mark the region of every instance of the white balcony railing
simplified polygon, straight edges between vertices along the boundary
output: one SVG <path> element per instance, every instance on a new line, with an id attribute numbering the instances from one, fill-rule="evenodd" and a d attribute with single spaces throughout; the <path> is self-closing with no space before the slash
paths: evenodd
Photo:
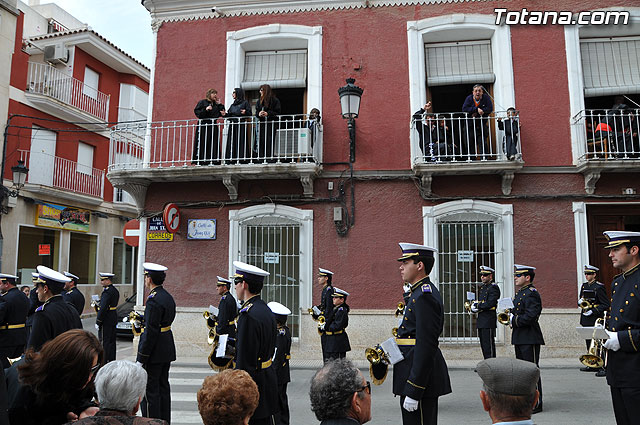
<path id="1" fill-rule="evenodd" d="M 584 153 L 580 159 L 585 160 L 636 160 L 640 158 L 640 109 L 612 109 L 608 110 L 582 110 L 574 119 L 574 123 L 580 126 L 583 130 L 585 144 L 583 148 Z"/>
<path id="2" fill-rule="evenodd" d="M 108 121 L 109 101 L 110 97 L 106 94 L 98 91 L 94 88 L 87 86 L 81 81 L 74 78 L 68 75 L 48 64 L 29 62 L 28 67 L 28 77 L 27 92 L 47 96 L 94 116 L 105 121 Z"/>
<path id="3" fill-rule="evenodd" d="M 242 164 L 253 165 L 279 163 L 312 162 L 321 163 L 322 143 L 322 125 L 320 121 L 310 121 L 306 115 L 281 115 L 272 121 L 258 121 L 255 117 L 235 118 L 221 118 L 209 120 L 183 120 L 146 123 L 123 123 L 112 127 L 111 134 L 109 171 L 143 168 L 145 134 L 150 138 L 150 150 L 148 154 L 148 168 L 173 167 L 210 166 Z"/>
<path id="4" fill-rule="evenodd" d="M 415 148 L 414 164 L 430 164 L 464 162 L 472 163 L 521 160 L 520 126 L 518 117 L 508 117 L 506 112 L 497 112 L 488 117 L 471 117 L 464 113 L 446 113 L 413 115 L 411 123 L 411 135 Z"/>
<path id="5" fill-rule="evenodd" d="M 21 159 L 29 169 L 27 180 L 28 183 L 42 185 L 76 193 L 101 198 L 103 198 L 104 182 L 105 172 L 102 170 L 81 165 L 73 161 L 39 152 L 34 153 L 26 150 L 18 150 Z"/>

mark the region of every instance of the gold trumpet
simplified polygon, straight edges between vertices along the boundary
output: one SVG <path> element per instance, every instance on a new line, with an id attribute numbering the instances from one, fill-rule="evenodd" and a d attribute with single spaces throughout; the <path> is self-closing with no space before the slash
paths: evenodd
<path id="1" fill-rule="evenodd" d="M 398 327 L 394 327 L 391 332 L 394 337 L 398 338 Z"/>
<path id="2" fill-rule="evenodd" d="M 317 330 L 319 335 L 322 335 L 324 332 L 324 326 L 326 322 L 324 315 L 320 315 L 317 320 L 318 324 L 318 328 Z"/>
<path id="3" fill-rule="evenodd" d="M 594 331 L 590 346 L 587 354 L 582 355 L 579 359 L 581 363 L 585 366 L 595 369 L 601 369 L 604 365 L 604 351 L 605 349 L 602 340 L 595 338 L 595 334 L 596 330 L 594 328 Z M 596 321 L 596 325 L 601 324 L 604 329 L 605 319 L 603 318 L 598 318 Z"/>
<path id="4" fill-rule="evenodd" d="M 399 302 L 397 305 L 397 307 L 395 312 L 395 316 L 398 317 L 400 315 L 404 314 L 405 305 L 403 302 Z"/>
<path id="5" fill-rule="evenodd" d="M 512 309 L 507 309 L 503 311 L 499 313 L 498 312 L 497 318 L 498 322 L 506 326 L 510 325 L 510 321 L 509 317 L 510 311 Z"/>
<path id="6" fill-rule="evenodd" d="M 140 336 L 141 334 L 144 330 L 142 323 L 143 319 L 143 316 L 139 313 L 135 311 L 131 311 L 129 314 L 128 319 L 132 326 L 132 333 L 136 336 Z"/>
<path id="7" fill-rule="evenodd" d="M 578 305 L 584 311 L 594 308 L 594 304 L 589 300 L 583 299 L 581 299 Z"/>
<path id="8" fill-rule="evenodd" d="M 308 313 L 313 317 L 311 318 L 315 321 L 318 321 L 319 316 L 316 316 L 314 312 L 313 308 L 308 308 Z"/>
<path id="9" fill-rule="evenodd" d="M 386 354 L 379 344 L 372 348 L 366 348 L 365 353 L 365 358 L 369 361 L 370 365 L 369 371 L 374 385 L 381 385 L 386 378 L 389 364 L 389 360 Z"/>

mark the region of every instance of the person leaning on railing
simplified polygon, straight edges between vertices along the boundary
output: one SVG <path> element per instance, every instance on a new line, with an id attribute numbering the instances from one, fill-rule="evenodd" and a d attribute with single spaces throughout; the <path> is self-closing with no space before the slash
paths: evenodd
<path id="1" fill-rule="evenodd" d="M 245 98 L 245 94 L 243 88 L 234 88 L 232 95 L 234 101 L 227 111 L 225 116 L 228 128 L 225 157 L 226 160 L 245 162 L 251 157 L 251 150 L 248 145 L 246 140 L 247 132 L 247 128 L 244 117 L 251 117 L 252 113 L 250 104 Z"/>
<path id="2" fill-rule="evenodd" d="M 195 165 L 207 165 L 219 159 L 219 146 L 218 139 L 219 131 L 215 121 L 218 118 L 225 115 L 225 109 L 223 104 L 219 102 L 216 89 L 209 89 L 206 93 L 205 99 L 199 101 L 194 109 L 194 113 L 199 120 L 199 124 L 195 135 L 192 162 Z"/>
<path id="3" fill-rule="evenodd" d="M 258 156 L 260 160 L 266 160 L 270 162 L 274 161 L 272 157 L 273 155 L 273 146 L 277 125 L 276 121 L 281 112 L 281 105 L 279 99 L 277 98 L 268 84 L 264 84 L 260 86 L 260 96 L 256 105 L 256 116 L 259 121 L 259 125 Z"/>
<path id="4" fill-rule="evenodd" d="M 427 113 L 432 107 L 432 102 L 428 101 L 423 107 L 414 113 L 413 118 L 419 137 L 419 141 L 423 156 L 433 161 L 440 160 L 449 160 L 448 156 L 452 155 L 453 151 L 453 145 L 450 137 L 447 141 L 447 134 L 448 129 L 444 119 L 440 119 L 435 115 L 431 113 Z"/>
<path id="5" fill-rule="evenodd" d="M 481 84 L 477 84 L 473 86 L 472 94 L 468 95 L 465 100 L 462 107 L 462 111 L 467 113 L 467 145 L 468 153 L 472 155 L 477 154 L 488 155 L 490 152 L 487 142 L 487 138 L 489 133 L 488 118 L 493 111 L 493 105 L 489 95 L 485 93 Z M 476 149 L 482 149 L 481 153 Z"/>

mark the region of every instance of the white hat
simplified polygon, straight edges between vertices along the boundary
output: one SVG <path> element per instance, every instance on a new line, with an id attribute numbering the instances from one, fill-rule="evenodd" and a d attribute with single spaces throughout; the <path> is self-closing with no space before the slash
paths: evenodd
<path id="1" fill-rule="evenodd" d="M 8 274 L 0 273 L 0 280 L 6 280 L 12 284 L 15 284 L 18 277 L 14 275 Z"/>
<path id="2" fill-rule="evenodd" d="M 528 266 L 524 265 L 514 264 L 515 272 L 516 273 L 526 273 L 535 272 L 536 268 L 532 266 Z"/>
<path id="3" fill-rule="evenodd" d="M 478 268 L 480 268 L 480 273 L 482 274 L 486 274 L 493 273 L 496 271 L 492 268 L 487 266 L 482 265 Z"/>
<path id="4" fill-rule="evenodd" d="M 110 279 L 115 276 L 113 273 L 100 272 L 99 275 L 100 275 L 100 279 L 102 280 L 106 279 Z"/>
<path id="5" fill-rule="evenodd" d="M 625 243 L 629 243 L 638 244 L 640 241 L 640 232 L 618 231 L 605 231 L 603 233 L 607 239 L 609 244 L 603 248 L 612 248 Z"/>
<path id="6" fill-rule="evenodd" d="M 438 252 L 437 249 L 423 245 L 416 244 L 412 243 L 399 243 L 400 247 L 402 251 L 402 256 L 397 261 L 402 261 L 409 258 L 416 256 L 427 257 L 433 257 Z"/>
<path id="7" fill-rule="evenodd" d="M 79 277 L 67 271 L 64 271 L 63 274 L 67 277 L 71 278 L 72 279 L 79 280 Z"/>
<path id="8" fill-rule="evenodd" d="M 277 302 L 273 301 L 272 301 L 267 304 L 267 305 L 271 310 L 274 314 L 279 315 L 286 315 L 284 316 L 291 314 L 291 311 L 285 306 Z"/>
<path id="9" fill-rule="evenodd" d="M 168 270 L 168 268 L 162 265 L 154 263 L 148 262 L 144 262 L 143 265 L 144 270 L 148 272 L 164 272 Z"/>
<path id="10" fill-rule="evenodd" d="M 334 291 L 332 295 L 332 297 L 346 297 L 350 295 L 348 292 L 339 288 L 334 287 Z"/>
<path id="11" fill-rule="evenodd" d="M 596 267 L 588 264 L 585 264 L 584 267 L 584 272 L 595 272 L 599 271 L 599 268 Z"/>
<path id="12" fill-rule="evenodd" d="M 334 274 L 333 272 L 327 269 L 319 268 L 319 273 L 317 273 L 321 276 L 329 276 Z"/>
<path id="13" fill-rule="evenodd" d="M 61 284 L 67 283 L 71 281 L 71 279 L 56 271 L 45 266 L 40 265 L 36 267 L 39 274 L 39 278 L 46 282 L 63 283 Z"/>
<path id="14" fill-rule="evenodd" d="M 232 282 L 228 279 L 224 278 L 220 276 L 217 276 L 217 284 L 218 286 L 225 285 L 230 285 L 231 283 Z"/>
<path id="15" fill-rule="evenodd" d="M 264 270 L 252 265 L 239 261 L 234 261 L 233 264 L 235 268 L 235 273 L 233 277 L 240 277 L 246 280 L 251 280 L 258 283 L 262 283 L 265 277 L 270 275 L 270 273 Z"/>

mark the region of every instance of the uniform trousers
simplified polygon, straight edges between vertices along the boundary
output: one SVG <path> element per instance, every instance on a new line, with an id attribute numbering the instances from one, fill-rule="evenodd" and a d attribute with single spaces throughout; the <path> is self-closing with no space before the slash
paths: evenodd
<path id="1" fill-rule="evenodd" d="M 522 360 L 534 363 L 539 367 L 540 344 L 522 344 L 520 345 L 515 345 L 515 352 L 516 358 Z M 542 403 L 542 393 L 541 378 L 539 378 L 537 385 L 537 389 L 539 392 L 539 397 L 538 404 Z"/>
<path id="2" fill-rule="evenodd" d="M 142 413 L 144 417 L 162 419 L 170 423 L 171 417 L 171 398 L 169 380 L 169 375 L 170 363 L 152 363 L 145 366 L 148 376 L 145 397 L 142 404 Z"/>
<path id="3" fill-rule="evenodd" d="M 341 358 L 346 358 L 346 352 L 326 352 L 326 359 L 323 361 L 326 363 L 328 361 Z"/>
<path id="4" fill-rule="evenodd" d="M 288 401 L 287 390 L 287 383 L 278 386 L 279 399 L 278 400 L 279 411 L 275 416 L 275 425 L 289 425 L 290 421 L 290 417 Z"/>
<path id="5" fill-rule="evenodd" d="M 629 425 L 636 424 L 639 416 L 640 418 L 640 388 L 636 387 L 632 387 L 630 388 L 610 387 L 612 398 L 614 413 L 617 425 Z"/>
<path id="6" fill-rule="evenodd" d="M 403 408 L 405 396 L 401 396 L 400 401 L 403 425 L 437 425 L 438 405 L 438 398 L 424 398 L 419 401 L 417 410 L 410 412 Z"/>
<path id="7" fill-rule="evenodd" d="M 101 342 L 103 346 L 104 351 L 105 363 L 116 360 L 116 329 L 115 325 L 109 326 L 101 325 L 99 331 L 99 337 Z"/>
<path id="8" fill-rule="evenodd" d="M 275 424 L 273 415 L 268 417 L 262 418 L 256 418 L 252 417 L 249 421 L 249 425 L 273 425 Z"/>
<path id="9" fill-rule="evenodd" d="M 478 329 L 478 334 L 483 355 L 484 359 L 496 357 L 495 338 L 495 334 L 496 330 L 493 328 L 486 328 L 482 329 Z"/>

